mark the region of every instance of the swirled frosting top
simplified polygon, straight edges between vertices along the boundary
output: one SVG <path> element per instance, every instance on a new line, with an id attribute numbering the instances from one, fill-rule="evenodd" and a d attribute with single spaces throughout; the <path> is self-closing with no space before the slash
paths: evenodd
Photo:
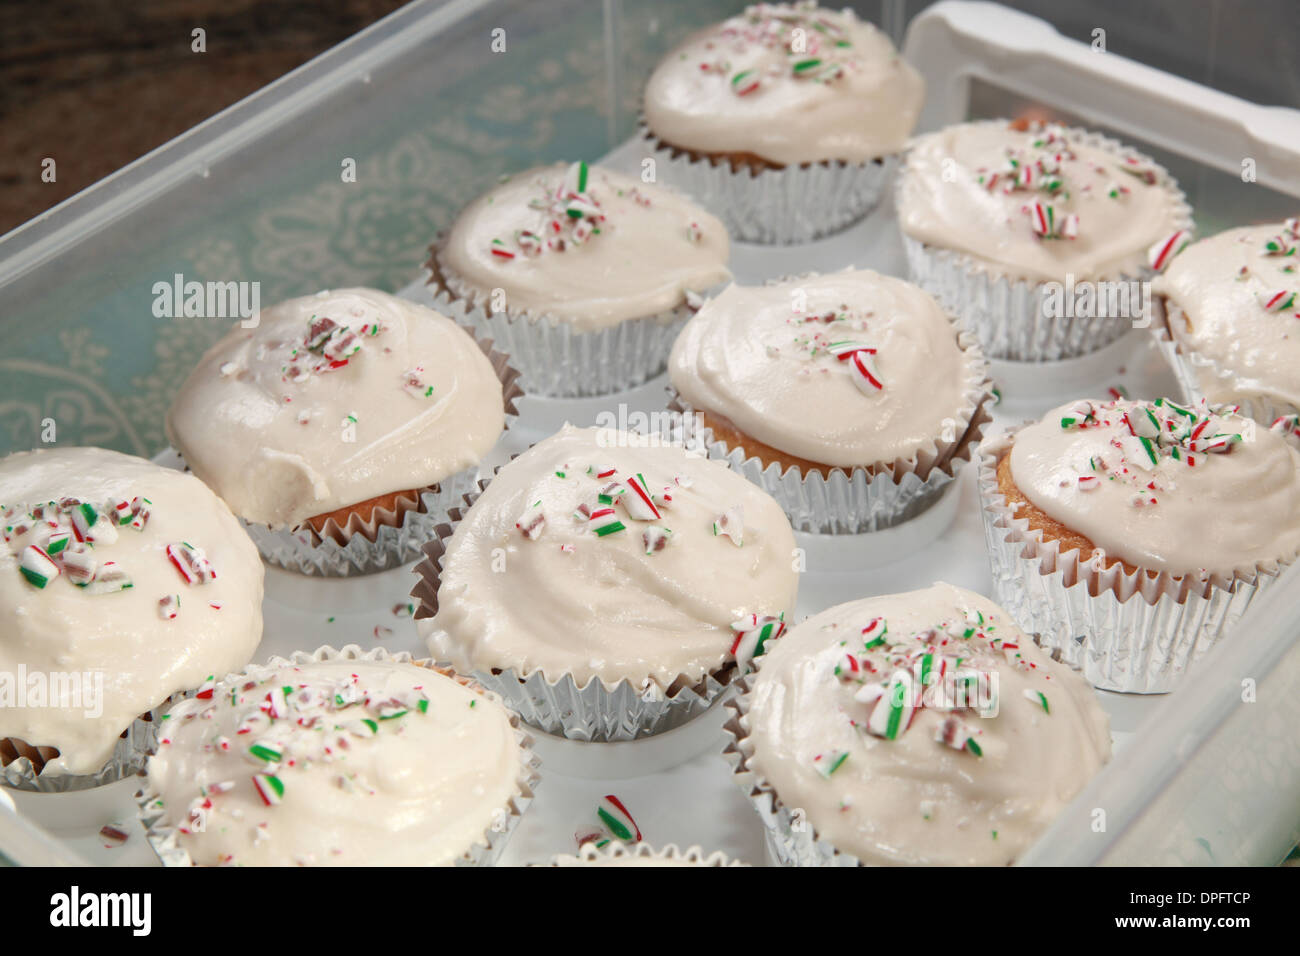
<path id="1" fill-rule="evenodd" d="M 108 762 L 118 738 L 136 719 L 177 692 L 248 664 L 262 634 L 263 567 L 255 547 L 226 505 L 195 477 L 130 456 L 97 448 L 66 448 L 14 454 L 0 461 L 0 720 L 0 738 L 14 737 L 34 746 L 57 747 L 61 754 L 42 771 L 47 775 L 94 773 Z"/>
<path id="2" fill-rule="evenodd" d="M 750 693 L 747 723 L 753 771 L 773 788 L 779 800 L 814 828 L 818 837 L 867 864 L 1002 865 L 1020 855 L 1110 757 L 1108 721 L 1087 684 L 1066 665 L 1054 662 L 1014 625 L 1004 611 L 982 596 L 941 583 L 923 590 L 854 601 L 833 607 L 796 626 L 764 655 Z"/>
<path id="3" fill-rule="evenodd" d="M 668 368 L 672 385 L 693 408 L 725 416 L 741 431 L 780 451 L 820 463 L 850 467 L 903 460 L 944 440 L 951 441 L 970 419 L 971 407 L 965 392 L 979 383 L 974 354 L 959 347 L 952 323 L 928 294 L 905 281 L 864 270 L 796 278 L 761 287 L 731 286 L 703 306 L 677 338 Z"/>
<path id="4" fill-rule="evenodd" d="M 625 679 L 637 687 L 668 689 L 681 675 L 692 682 L 747 654 L 750 645 L 781 625 L 776 618 L 793 610 L 797 585 L 793 532 L 781 508 L 770 496 L 722 464 L 623 430 L 565 427 L 500 470 L 457 527 L 443 556 L 436 617 L 422 623 L 434 658 L 451 662 L 463 672 L 513 668 L 521 677 L 540 670 L 553 683 L 568 673 L 583 687 L 594 675 L 611 687 Z"/>
<path id="5" fill-rule="evenodd" d="M 741 14 L 692 35 L 660 61 L 645 90 L 644 115 L 651 132 L 670 145 L 704 153 L 750 153 L 777 165 L 838 161 L 861 163 L 900 151 L 917 121 L 924 95 L 924 80 L 895 50 L 887 36 L 849 10 L 835 11 L 808 4 L 764 4 L 749 6 Z"/>
<path id="6" fill-rule="evenodd" d="M 1230 393 L 1242 396 L 1263 396 L 1300 408 L 1300 252 L 1300 220 L 1293 218 L 1282 222 L 1229 230 L 1190 245 L 1173 260 L 1164 274 L 1153 281 L 1153 290 L 1176 303 L 1186 320 L 1173 330 L 1178 340 L 1206 357 L 1232 377 Z"/>
<path id="7" fill-rule="evenodd" d="M 990 274 L 1034 281 L 1088 280 L 1139 276 L 1151 265 L 1155 248 L 1187 225 L 1180 192 L 1162 169 L 1143 157 L 1079 131 L 1049 125 L 1017 130 L 1000 121 L 958 124 L 918 138 L 910 145 L 898 187 L 899 224 L 904 233 L 930 246 L 963 254 Z"/>
<path id="8" fill-rule="evenodd" d="M 1014 434 L 1010 452 L 1011 477 L 1022 494 L 1048 516 L 1092 541 L 1095 547 L 1140 568 L 1180 574 L 1202 572 L 1223 574 L 1251 570 L 1257 563 L 1292 560 L 1300 549 L 1300 454 L 1280 435 L 1224 408 L 1180 405 L 1163 399 L 1156 401 L 1081 401 L 1064 405 Z"/>
<path id="9" fill-rule="evenodd" d="M 324 292 L 287 301 L 262 311 L 255 329 L 236 328 L 209 349 L 183 385 L 167 414 L 167 435 L 192 470 L 247 521 L 291 528 L 310 518 L 392 492 L 422 488 L 476 464 L 497 441 L 505 422 L 502 384 L 491 363 L 468 333 L 436 311 L 376 290 L 358 288 Z"/>
<path id="10" fill-rule="evenodd" d="M 147 792 L 161 802 L 166 826 L 177 828 L 179 845 L 200 865 L 448 865 L 485 838 L 491 827 L 503 824 L 521 777 L 522 754 L 505 708 L 493 698 L 427 667 L 390 661 L 334 660 L 261 669 L 232 683 L 211 683 L 171 709 L 160 729 L 160 745 L 148 764 Z"/>
<path id="11" fill-rule="evenodd" d="M 436 268 L 452 292 L 495 313 L 502 311 L 549 317 L 585 332 L 610 327 L 628 319 L 653 317 L 684 305 L 688 292 L 702 291 L 728 279 L 729 240 L 725 227 L 715 217 L 674 192 L 603 168 L 578 163 L 539 167 L 513 176 L 469 204 L 459 215 L 446 238 L 435 247 Z"/>

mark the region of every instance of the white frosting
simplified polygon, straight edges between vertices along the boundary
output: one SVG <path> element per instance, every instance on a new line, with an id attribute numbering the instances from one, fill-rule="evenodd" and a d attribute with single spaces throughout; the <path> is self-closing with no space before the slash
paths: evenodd
<path id="1" fill-rule="evenodd" d="M 793 533 L 781 508 L 771 497 L 720 463 L 687 454 L 680 446 L 654 445 L 638 435 L 612 430 L 566 427 L 502 468 L 456 529 L 443 559 L 438 614 L 424 626 L 432 654 L 464 671 L 512 668 L 522 676 L 540 669 L 552 683 L 568 672 L 581 687 L 594 675 L 610 687 L 625 679 L 637 686 L 653 681 L 666 690 L 681 675 L 694 682 L 728 662 L 735 637 L 730 624 L 749 614 L 776 615 L 793 611 L 797 586 Z M 660 506 L 661 518 L 637 521 L 621 503 L 612 508 L 626 529 L 600 537 L 592 530 L 600 523 L 574 517 L 579 505 L 598 510 L 597 493 L 612 481 L 626 482 L 640 473 L 658 498 L 668 485 L 672 501 Z M 673 532 L 663 549 L 646 554 L 645 534 L 655 527 Z M 713 532 L 714 521 L 737 508 L 743 513 L 729 523 L 741 541 Z M 532 522 L 539 511 L 546 520 L 534 538 L 527 538 L 516 525 Z M 588 476 L 588 468 L 608 465 L 617 471 L 611 479 Z"/>
<path id="2" fill-rule="evenodd" d="M 285 667 L 232 687 L 219 683 L 210 700 L 188 700 L 177 706 L 161 729 L 162 741 L 148 765 L 148 793 L 162 798 L 166 826 L 179 828 L 178 843 L 198 865 L 448 865 L 504 821 L 521 774 L 522 756 L 506 711 L 499 703 L 437 672 L 412 664 L 344 660 Z M 281 705 L 286 716 L 272 720 L 268 695 L 283 687 L 291 688 Z M 254 781 L 256 776 L 276 804 L 268 806 Z"/>
<path id="3" fill-rule="evenodd" d="M 476 464 L 498 439 L 504 424 L 502 386 L 489 361 L 467 332 L 435 311 L 372 289 L 343 289 L 290 300 L 263 311 L 256 329 L 235 329 L 209 349 L 180 390 L 167 415 L 167 434 L 191 468 L 244 519 L 280 528 L 297 526 L 308 518 L 397 491 L 422 488 Z M 329 370 L 330 356 L 305 348 L 311 326 L 324 317 L 359 334 L 360 351 L 336 360 L 347 364 Z"/>
<path id="4" fill-rule="evenodd" d="M 782 4 L 748 6 L 744 13 L 694 34 L 665 57 L 652 74 L 645 93 L 644 112 L 647 125 L 662 140 L 674 146 L 705 153 L 748 152 L 778 165 L 836 160 L 864 162 L 900 151 L 915 124 L 925 95 L 923 78 L 897 54 L 886 35 L 850 12 Z M 796 71 L 795 64 L 816 64 Z"/>
<path id="5" fill-rule="evenodd" d="M 607 328 L 629 319 L 655 316 L 684 305 L 686 292 L 706 289 L 728 279 L 729 240 L 724 225 L 713 216 L 674 193 L 599 167 L 590 167 L 578 206 L 566 197 L 579 192 L 579 164 L 558 164 L 518 173 L 468 205 L 435 251 L 439 271 L 456 294 L 496 311 L 548 316 L 583 331 Z M 589 212 L 585 219 L 572 219 L 554 206 Z M 575 222 L 596 231 L 575 242 Z M 531 246 L 524 232 L 539 238 L 541 245 Z M 494 289 L 504 294 L 504 301 L 492 300 Z"/>
<path id="6" fill-rule="evenodd" d="M 669 364 L 670 382 L 692 407 L 726 416 L 740 431 L 780 451 L 826 465 L 861 466 L 909 458 L 950 432 L 963 409 L 967 362 L 950 321 L 927 293 L 906 282 L 865 270 L 793 279 L 774 285 L 752 288 L 733 285 L 708 303 L 692 318 L 674 344 Z M 875 348 L 874 362 L 882 388 L 860 387 L 852 365 L 827 351 L 828 344 L 851 341 Z"/>
<path id="7" fill-rule="evenodd" d="M 910 147 L 898 188 L 899 223 L 904 233 L 931 246 L 964 254 L 991 274 L 1035 281 L 1064 281 L 1068 273 L 1078 280 L 1140 275 L 1146 267 L 1149 247 L 1181 227 L 1180 196 L 1163 175 L 1147 162 L 1128 164 L 1120 154 L 1082 142 L 1078 133 L 1057 127 L 1021 132 L 997 122 L 958 124 L 916 139 Z M 1053 209 L 1058 230 L 1071 214 L 1078 217 L 1076 238 L 1038 238 L 1029 209 L 1037 200 Z M 1010 161 L 1032 170 L 1032 182 L 1009 189 L 1016 178 Z M 1149 170 L 1156 183 L 1125 171 Z M 1046 187 L 1055 178 L 1063 187 L 1053 195 Z M 1043 172 L 1039 160 L 1049 169 L 1059 163 L 1058 172 Z M 1113 198 L 1108 193 L 1120 188 L 1128 190 Z"/>
<path id="8" fill-rule="evenodd" d="M 1191 245 L 1174 259 L 1165 273 L 1153 282 L 1153 291 L 1166 296 L 1182 310 L 1190 324 L 1173 322 L 1176 339 L 1203 355 L 1232 376 L 1231 392 L 1242 397 L 1261 396 L 1300 407 L 1300 252 L 1287 255 L 1268 254 L 1265 247 L 1272 240 L 1294 249 L 1300 240 L 1279 222 L 1230 230 Z M 1281 291 L 1297 296 L 1289 308 L 1271 312 L 1264 303 Z"/>
<path id="9" fill-rule="evenodd" d="M 749 763 L 788 809 L 801 809 L 819 838 L 869 864 L 994 865 L 1009 863 L 1025 850 L 1110 756 L 1108 721 L 1085 682 L 1065 665 L 1054 662 L 1017 628 L 1000 608 L 981 596 L 943 583 L 928 589 L 843 603 L 811 618 L 774 643 L 763 658 L 751 693 L 752 707 L 746 717 L 754 750 Z M 893 740 L 870 732 L 872 708 L 888 705 L 868 699 L 867 690 L 891 678 L 903 657 L 934 651 L 933 669 L 943 657 L 950 674 L 981 671 L 996 675 L 997 716 L 982 716 L 974 709 L 946 709 L 925 703 Z M 972 736 L 981 755 L 937 741 L 935 736 L 948 718 L 957 718 L 956 747 Z M 885 619 L 884 644 L 865 652 L 863 630 L 875 618 Z M 849 654 L 877 669 L 858 678 L 847 667 Z M 932 644 L 916 635 L 937 628 Z M 977 696 L 969 702 L 992 703 Z"/>
<path id="10" fill-rule="evenodd" d="M 45 775 L 95 773 L 109 760 L 118 737 L 137 718 L 174 693 L 247 664 L 261 640 L 263 569 L 255 547 L 226 506 L 196 478 L 137 458 L 98 448 L 72 448 L 14 454 L 0 461 L 0 515 L 13 508 L 0 525 L 0 733 L 0 738 L 15 737 L 35 746 L 57 746 L 61 755 L 46 766 Z M 16 680 L 21 668 L 45 685 L 58 675 L 81 674 L 82 698 L 63 707 L 35 706 L 35 699 L 5 701 L 4 682 Z M 53 553 L 59 566 L 75 550 L 94 563 L 96 578 L 83 588 L 71 582 L 73 575 L 62 569 L 40 589 L 19 571 L 25 549 L 34 545 Z M 35 506 L 67 497 L 92 505 L 99 517 L 88 529 L 93 542 L 78 546 L 68 512 L 49 512 L 37 523 L 26 517 Z M 216 576 L 205 583 L 188 584 L 168 557 L 168 546 L 184 543 L 202 549 Z M 113 501 L 149 498 L 147 519 L 140 530 L 109 520 Z M 73 536 L 64 550 L 45 539 L 52 520 Z M 164 619 L 158 602 L 169 595 L 181 598 L 174 619 Z M 89 699 L 99 679 L 103 681 L 97 704 Z"/>
<path id="11" fill-rule="evenodd" d="M 1082 418 L 1074 403 L 1051 411 L 1043 420 L 1016 431 L 1010 453 L 1011 475 L 1020 492 L 1042 512 L 1092 541 L 1094 546 L 1139 568 L 1174 573 L 1249 571 L 1258 562 L 1293 559 L 1300 548 L 1300 455 L 1283 437 L 1237 415 L 1213 416 L 1200 437 L 1207 442 L 1216 434 L 1242 435 L 1226 454 L 1191 450 L 1193 465 L 1187 465 L 1187 445 L 1164 444 L 1154 466 L 1125 421 L 1126 412 L 1136 421 L 1146 407 L 1160 416 L 1162 406 L 1122 401 L 1092 404 L 1093 416 L 1086 428 L 1062 428 L 1062 418 Z M 1081 483 L 1080 476 L 1098 479 Z"/>

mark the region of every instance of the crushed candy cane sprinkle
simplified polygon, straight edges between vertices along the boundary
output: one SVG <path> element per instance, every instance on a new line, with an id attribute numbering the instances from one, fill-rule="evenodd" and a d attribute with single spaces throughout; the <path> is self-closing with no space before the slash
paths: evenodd
<path id="1" fill-rule="evenodd" d="M 831 84 L 862 68 L 863 62 L 841 20 L 809 1 L 793 4 L 755 4 L 720 25 L 715 36 L 704 44 L 706 57 L 699 62 L 700 73 L 705 76 L 717 76 L 738 98 L 759 97 L 772 85 L 784 82 L 807 84 Z M 748 58 L 754 51 L 772 51 L 781 54 L 780 60 L 763 69 L 734 67 L 731 57 Z"/>
<path id="2" fill-rule="evenodd" d="M 936 745 L 980 758 L 986 753 L 979 718 L 996 716 L 1000 708 L 998 662 L 1027 674 L 1039 673 L 1046 688 L 1052 678 L 1022 653 L 1020 642 L 1027 639 L 1013 629 L 1005 634 L 978 609 L 968 608 L 934 626 L 899 635 L 890 630 L 888 620 L 880 616 L 867 621 L 856 635 L 847 636 L 818 655 L 817 666 L 831 671 L 839 686 L 851 692 L 851 703 L 841 708 L 844 719 L 860 734 L 892 742 L 910 731 L 920 711 L 927 710 L 940 715 L 932 737 Z M 828 779 L 851 760 L 850 751 L 827 749 L 811 755 L 812 768 Z M 1025 690 L 1024 698 L 1047 715 L 1051 713 L 1047 689 Z"/>
<path id="3" fill-rule="evenodd" d="M 1110 450 L 1078 463 L 1077 488 L 1087 493 L 1111 482 L 1123 483 L 1134 493 L 1130 501 L 1136 506 L 1158 505 L 1160 492 L 1168 489 L 1176 478 L 1163 463 L 1174 462 L 1176 467 L 1204 467 L 1208 461 L 1206 456 L 1228 454 L 1245 439 L 1244 420 L 1237 417 L 1238 406 L 1209 405 L 1204 399 L 1193 405 L 1184 405 L 1165 399 L 1138 402 L 1118 398 L 1109 402 L 1077 401 L 1060 420 L 1060 428 L 1071 432 L 1110 427 L 1119 432 L 1109 440 Z"/>
<path id="4" fill-rule="evenodd" d="M 145 496 L 124 497 L 97 504 L 69 496 L 33 505 L 0 505 L 0 529 L 11 554 L 17 557 L 18 572 L 31 587 L 44 591 L 59 577 L 90 595 L 116 593 L 134 588 L 130 570 L 105 557 L 108 549 L 119 540 L 119 533 L 142 533 L 147 528 L 153 503 Z M 205 585 L 216 578 L 216 570 L 202 549 L 185 542 L 168 543 L 161 557 L 171 563 L 185 586 Z M 158 617 L 168 621 L 178 618 L 181 606 L 181 594 L 164 594 L 158 600 Z M 208 604 L 219 611 L 220 605 Z"/>
<path id="5" fill-rule="evenodd" d="M 297 668 L 231 684 L 219 684 L 211 676 L 193 696 L 181 701 L 163 716 L 159 730 L 159 750 L 170 747 L 179 727 L 206 723 L 211 730 L 203 730 L 202 752 L 209 754 L 242 754 L 246 769 L 229 780 L 206 784 L 180 817 L 172 816 L 177 830 L 184 835 L 202 828 L 208 815 L 224 794 L 246 788 L 267 808 L 279 806 L 292 789 L 294 772 L 318 765 L 338 770 L 333 783 L 345 793 L 375 794 L 375 786 L 352 768 L 348 756 L 361 742 L 389 735 L 402 735 L 409 721 L 429 718 L 431 700 L 421 683 L 405 691 L 376 693 L 358 674 L 339 670 L 339 677 L 301 674 Z M 223 735 L 223 728 L 236 726 L 233 736 Z"/>

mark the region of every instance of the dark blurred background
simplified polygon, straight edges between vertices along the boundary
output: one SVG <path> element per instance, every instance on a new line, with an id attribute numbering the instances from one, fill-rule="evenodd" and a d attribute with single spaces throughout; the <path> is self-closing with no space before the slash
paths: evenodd
<path id="1" fill-rule="evenodd" d="M 0 235 L 261 87 L 403 5 L 399 0 L 232 0 L 3 0 L 0 10 Z M 1007 4 L 1049 20 L 1065 35 L 1088 42 L 1095 27 L 1104 26 L 1109 50 L 1258 102 L 1295 107 L 1300 101 L 1300 74 L 1296 48 L 1300 33 L 1300 0 L 1012 0 Z M 849 4 L 897 37 L 906 21 L 929 4 L 929 0 L 858 0 Z M 645 0 L 609 0 L 625 10 L 659 7 L 672 18 L 675 5 Z M 40 182 L 41 158 L 58 153 L 58 181 L 54 184 Z M 199 57 L 190 50 L 195 27 L 206 29 L 207 52 Z M 594 16 L 600 17 L 602 0 L 590 0 Z M 710 6 L 742 8 L 738 2 Z"/>
<path id="2" fill-rule="evenodd" d="M 15 227 L 256 90 L 404 4 L 405 0 L 115 0 L 4 0 L 0 10 L 0 235 Z M 40 182 L 41 158 L 57 153 L 57 182 Z M 207 53 L 200 56 L 191 51 L 193 29 L 205 29 Z"/>

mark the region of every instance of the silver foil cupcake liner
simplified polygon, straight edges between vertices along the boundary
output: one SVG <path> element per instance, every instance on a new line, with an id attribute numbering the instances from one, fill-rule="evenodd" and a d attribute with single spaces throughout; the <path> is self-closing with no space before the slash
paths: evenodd
<path id="1" fill-rule="evenodd" d="M 342 577 L 383 571 L 418 559 L 422 544 L 433 537 L 437 524 L 446 520 L 447 511 L 461 501 L 464 495 L 475 487 L 479 466 L 474 465 L 418 490 L 415 495 L 396 498 L 397 509 L 373 508 L 368 522 L 353 513 L 343 527 L 331 518 L 319 533 L 307 523 L 291 529 L 276 529 L 240 519 L 265 561 L 275 566 L 313 576 Z M 519 382 L 520 374 L 508 352 L 495 349 L 493 340 L 474 328 L 460 323 L 488 358 L 502 385 L 505 411 L 504 433 L 518 416 L 517 402 L 525 394 Z"/>
<path id="2" fill-rule="evenodd" d="M 685 304 L 651 316 L 629 319 L 599 330 L 579 331 L 561 317 L 511 311 L 490 311 L 485 296 L 476 296 L 468 287 L 447 275 L 439 265 L 436 245 L 427 264 L 433 308 L 499 343 L 520 373 L 529 393 L 552 397 L 578 397 L 610 394 L 636 387 L 663 371 L 674 339 L 694 310 Z"/>
<path id="3" fill-rule="evenodd" d="M 657 851 L 643 841 L 630 845 L 612 839 L 606 846 L 599 848 L 590 842 L 581 847 L 577 854 L 558 854 L 545 864 L 532 864 L 532 866 L 567 867 L 612 864 L 622 861 L 632 862 L 640 860 L 667 861 L 684 865 L 707 867 L 743 867 L 748 865 L 732 859 L 720 851 L 706 853 L 698 844 L 682 850 L 674 844 L 669 844 Z"/>
<path id="4" fill-rule="evenodd" d="M 696 200 L 724 222 L 733 240 L 772 245 L 785 245 L 805 243 L 842 230 L 867 216 L 881 201 L 897 167 L 897 156 L 890 155 L 863 163 L 832 161 L 757 170 L 747 166 L 734 167 L 729 160 L 696 155 L 663 142 L 642 124 L 639 134 L 655 162 L 657 179 Z"/>
<path id="5" fill-rule="evenodd" d="M 141 770 L 156 739 L 156 732 L 151 713 L 135 719 L 122 737 L 115 742 L 112 755 L 103 767 L 91 774 L 43 773 L 46 761 L 37 748 L 12 738 L 0 738 L 0 761 L 15 757 L 0 769 L 0 784 L 15 790 L 44 793 L 63 793 L 93 789 L 133 775 Z"/>
<path id="6" fill-rule="evenodd" d="M 1030 362 L 1047 362 L 1079 357 L 1099 350 L 1121 338 L 1135 327 L 1134 320 L 1142 317 L 1070 317 L 1046 315 L 1046 283 L 993 275 L 988 268 L 964 253 L 932 246 L 903 233 L 902 237 L 911 280 L 928 291 L 975 333 L 987 355 L 993 359 Z M 1193 229 L 1192 212 L 1181 189 L 1163 167 L 1114 139 L 1084 130 L 1072 129 L 1067 131 L 1084 145 L 1137 158 L 1152 166 L 1176 199 L 1175 229 Z M 1146 282 L 1156 273 L 1144 265 L 1113 276 L 1087 277 L 1087 281 Z M 905 160 L 897 182 L 899 188 L 908 174 Z M 1005 120 L 988 121 L 1005 125 Z"/>
<path id="7" fill-rule="evenodd" d="M 724 726 L 729 738 L 723 757 L 732 768 L 733 778 L 753 804 L 764 827 L 765 844 L 773 860 L 781 866 L 829 866 L 854 867 L 863 865 L 857 857 L 841 851 L 819 837 L 814 827 L 802 814 L 796 814 L 781 801 L 772 787 L 750 765 L 754 750 L 750 736 L 747 716 L 750 708 L 749 691 L 757 674 L 748 674 L 738 682 L 738 694 L 726 702 L 728 718 Z M 761 671 L 761 658 L 754 662 Z"/>
<path id="8" fill-rule="evenodd" d="M 1280 398 L 1260 393 L 1243 391 L 1236 382 L 1235 376 L 1212 359 L 1180 341 L 1173 330 L 1175 324 L 1183 320 L 1182 310 L 1168 299 L 1158 295 L 1155 299 L 1152 330 L 1159 350 L 1170 366 L 1186 401 L 1193 402 L 1205 397 L 1211 404 L 1234 404 L 1239 406 L 1242 413 L 1267 428 L 1280 418 L 1300 415 L 1300 408 Z"/>
<path id="9" fill-rule="evenodd" d="M 1084 556 L 1076 549 L 1061 553 L 1059 541 L 1045 540 L 1041 531 L 1030 530 L 1028 520 L 1015 517 L 997 486 L 996 465 L 1014 441 L 1015 430 L 981 445 L 978 487 L 996 600 L 1025 632 L 1036 636 L 1044 647 L 1056 650 L 1096 688 L 1127 693 L 1164 693 L 1173 689 L 1189 668 L 1232 630 L 1257 594 L 1271 586 L 1289 562 L 1261 562 L 1252 571 L 1200 576 L 1148 572 L 1139 568 L 1130 574 L 1118 560 L 1106 568 L 1106 556 L 1100 550 Z"/>
<path id="10" fill-rule="evenodd" d="M 516 717 L 512 713 L 511 722 L 522 755 L 516 793 L 504 809 L 508 811 L 500 823 L 488 828 L 481 839 L 454 861 L 456 866 L 492 866 L 497 862 L 520 819 L 534 798 L 534 791 L 540 781 L 540 761 L 531 750 L 533 739 L 519 729 Z M 358 645 L 347 645 L 340 649 L 324 646 L 313 652 L 294 652 L 290 658 L 272 657 L 266 665 L 252 666 L 239 674 L 227 675 L 226 681 L 264 674 L 287 665 L 301 665 L 342 660 L 354 661 L 410 663 L 439 670 L 432 662 L 414 659 L 408 652 L 390 653 L 382 648 L 363 650 Z M 146 837 L 163 865 L 185 867 L 196 866 L 187 850 L 179 843 L 177 831 L 165 823 L 166 814 L 156 795 L 148 792 L 147 778 L 143 788 L 135 794 L 138 816 L 146 831 Z M 446 675 L 471 687 L 476 683 L 452 673 Z M 191 692 L 174 698 L 172 702 L 191 696 Z"/>
<path id="11" fill-rule="evenodd" d="M 994 385 L 988 375 L 988 365 L 972 334 L 959 330 L 958 343 L 966 356 L 964 407 L 951 420 L 951 433 L 946 432 L 909 458 L 867 468 L 831 468 L 828 475 L 815 470 L 805 474 L 794 464 L 783 470 L 781 464 L 746 455 L 745 449 L 714 439 L 711 429 L 697 425 L 696 410 L 673 391 L 668 408 L 682 417 L 684 440 L 703 445 L 710 458 L 727 462 L 730 468 L 772 496 L 782 507 L 795 530 L 827 534 L 853 534 L 883 530 L 918 516 L 938 501 L 963 464 L 971 461 L 990 416 Z"/>
<path id="12" fill-rule="evenodd" d="M 736 671 L 731 662 L 697 682 L 681 677 L 666 689 L 651 679 L 636 685 L 626 679 L 609 686 L 594 676 L 580 687 L 570 673 L 551 681 L 539 670 L 521 675 L 513 669 L 478 670 L 468 666 L 459 668 L 496 694 L 530 726 L 548 734 L 582 742 L 627 741 L 658 734 L 677 728 L 705 712 L 728 687 Z M 413 569 L 420 580 L 410 593 L 416 602 L 415 620 L 436 661 L 457 667 L 457 660 L 445 631 L 421 623 L 437 613 L 441 564 L 448 542 L 464 514 L 490 482 L 480 480 L 478 492 L 465 496 L 465 509 L 453 509 L 450 523 L 439 526 L 436 537 L 424 545 L 424 559 Z"/>

